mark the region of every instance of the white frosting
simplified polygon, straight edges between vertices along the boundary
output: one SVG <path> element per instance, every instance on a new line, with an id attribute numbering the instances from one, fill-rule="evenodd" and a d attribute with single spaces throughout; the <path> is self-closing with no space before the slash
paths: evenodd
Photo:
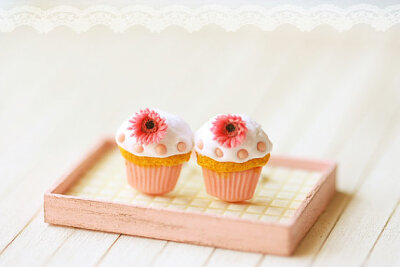
<path id="1" fill-rule="evenodd" d="M 233 148 L 229 148 L 219 145 L 217 141 L 213 140 L 214 135 L 211 130 L 212 126 L 212 123 L 218 115 L 214 117 L 204 124 L 195 134 L 195 151 L 203 155 L 220 162 L 231 162 L 242 163 L 255 158 L 261 158 L 268 154 L 272 149 L 272 144 L 268 137 L 259 124 L 246 115 L 238 114 L 246 124 L 248 130 L 245 138 L 241 144 Z M 249 154 L 247 158 L 243 159 L 238 158 L 237 152 L 242 149 L 246 149 Z M 263 153 L 257 149 L 257 143 L 261 141 L 266 144 L 266 149 Z M 217 157 L 215 153 L 216 148 L 222 149 L 223 157 Z M 200 140 L 203 142 L 203 148 L 200 150 L 197 145 Z"/>
<path id="2" fill-rule="evenodd" d="M 193 134 L 188 124 L 181 118 L 175 115 L 156 109 L 151 109 L 158 113 L 162 119 L 164 117 L 167 127 L 166 133 L 160 141 L 156 144 L 142 145 L 144 149 L 142 153 L 136 153 L 133 149 L 137 141 L 135 136 L 131 136 L 133 131 L 127 129 L 133 124 L 128 121 L 135 116 L 135 114 L 128 118 L 120 127 L 117 132 L 116 137 L 116 141 L 118 145 L 127 151 L 135 155 L 140 156 L 163 158 L 179 154 L 183 154 L 188 153 L 192 150 L 193 146 Z M 158 144 L 162 144 L 166 146 L 167 150 L 166 154 L 162 155 L 157 154 L 155 148 Z M 178 151 L 177 146 L 178 142 L 184 142 L 186 145 L 186 149 L 183 151 Z M 125 139 L 122 143 L 118 141 L 118 136 L 123 133 L 125 135 Z"/>

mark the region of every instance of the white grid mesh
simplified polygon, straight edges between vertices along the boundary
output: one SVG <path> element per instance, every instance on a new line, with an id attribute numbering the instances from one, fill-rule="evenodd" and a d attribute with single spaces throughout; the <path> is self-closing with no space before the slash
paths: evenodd
<path id="1" fill-rule="evenodd" d="M 232 204 L 221 201 L 211 196 L 206 193 L 200 167 L 192 163 L 187 164 L 183 168 L 175 190 L 163 196 L 149 196 L 138 192 L 130 187 L 127 183 L 125 171 L 124 161 L 118 150 L 112 150 L 99 160 L 66 194 L 76 196 L 80 196 L 98 200 L 105 200 L 123 203 L 128 203 L 142 206 L 178 210 L 184 210 L 223 216 L 244 218 L 254 220 L 286 222 L 295 214 L 296 210 L 321 177 L 321 173 L 319 172 L 268 165 L 264 168 L 253 199 L 240 204 Z"/>

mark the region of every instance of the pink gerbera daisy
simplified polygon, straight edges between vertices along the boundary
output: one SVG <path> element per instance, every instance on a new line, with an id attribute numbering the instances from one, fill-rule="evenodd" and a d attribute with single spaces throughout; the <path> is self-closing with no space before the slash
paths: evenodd
<path id="1" fill-rule="evenodd" d="M 244 139 L 246 138 L 246 134 L 248 130 L 245 123 L 240 116 L 236 115 L 227 115 L 218 115 L 212 123 L 213 125 L 211 130 L 214 135 L 213 139 L 215 140 L 222 146 L 229 148 L 235 147 L 241 144 Z"/>
<path id="2" fill-rule="evenodd" d="M 164 136 L 168 127 L 166 123 L 164 118 L 161 118 L 159 114 L 156 112 L 147 108 L 136 113 L 134 117 L 128 121 L 133 124 L 127 129 L 133 131 L 131 135 L 136 137 L 138 143 L 147 145 L 149 144 L 158 143 Z"/>

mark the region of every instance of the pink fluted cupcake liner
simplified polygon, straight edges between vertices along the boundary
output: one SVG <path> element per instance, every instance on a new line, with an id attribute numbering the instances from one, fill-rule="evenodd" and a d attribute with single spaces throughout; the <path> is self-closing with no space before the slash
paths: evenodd
<path id="1" fill-rule="evenodd" d="M 179 177 L 182 168 L 182 164 L 177 165 L 173 166 L 140 166 L 125 160 L 127 173 L 128 182 L 132 187 L 144 193 L 152 195 L 161 195 L 170 192 L 174 189 Z"/>
<path id="2" fill-rule="evenodd" d="M 231 202 L 238 202 L 248 200 L 252 198 L 254 194 L 259 178 L 261 173 L 262 167 L 258 167 L 243 171 L 238 172 L 220 173 L 203 167 L 203 175 L 206 189 L 207 193 L 220 199 L 224 201 Z"/>

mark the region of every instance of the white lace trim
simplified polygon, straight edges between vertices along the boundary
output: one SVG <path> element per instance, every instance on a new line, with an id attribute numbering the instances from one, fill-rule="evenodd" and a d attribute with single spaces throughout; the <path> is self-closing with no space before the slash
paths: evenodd
<path id="1" fill-rule="evenodd" d="M 155 8 L 148 6 L 141 6 L 137 5 L 119 9 L 108 6 L 94 6 L 84 9 L 80 9 L 69 6 L 60 6 L 44 10 L 40 8 L 31 6 L 24 6 L 13 8 L 9 10 L 0 10 L 0 32 L 10 32 L 19 26 L 27 25 L 42 33 L 46 33 L 59 26 L 66 26 L 77 32 L 84 32 L 96 25 L 104 25 L 116 32 L 122 32 L 135 25 L 142 25 L 152 32 L 159 32 L 172 25 L 180 26 L 191 32 L 199 30 L 204 26 L 212 24 L 218 25 L 227 31 L 235 31 L 245 25 L 254 25 L 265 31 L 271 31 L 284 24 L 290 24 L 302 31 L 310 31 L 323 23 L 331 26 L 338 31 L 345 31 L 358 24 L 364 23 L 369 25 L 377 31 L 384 31 L 396 24 L 400 24 L 400 5 L 394 5 L 382 8 L 372 5 L 356 5 L 345 8 L 341 8 L 333 5 L 322 5 L 307 9 L 291 5 L 280 6 L 272 8 L 266 8 L 259 6 L 244 6 L 237 8 L 229 8 L 222 6 L 208 5 L 197 8 L 190 8 L 183 6 L 169 6 L 161 8 Z"/>

